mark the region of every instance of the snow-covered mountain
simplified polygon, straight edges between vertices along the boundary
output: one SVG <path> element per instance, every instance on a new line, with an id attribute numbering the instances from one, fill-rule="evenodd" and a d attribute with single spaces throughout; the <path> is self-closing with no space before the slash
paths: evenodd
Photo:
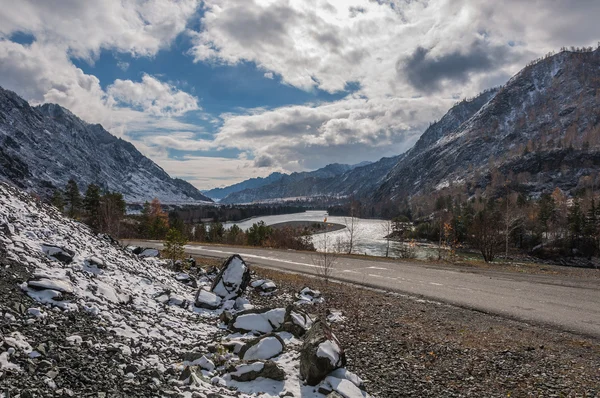
<path id="1" fill-rule="evenodd" d="M 304 198 L 309 199 L 315 197 L 347 197 L 351 196 L 360 197 L 364 196 L 377 188 L 380 181 L 389 171 L 397 161 L 397 157 L 384 158 L 377 162 L 362 162 L 356 165 L 331 164 L 315 171 L 295 173 L 284 175 L 275 182 L 255 188 L 247 189 L 231 193 L 221 200 L 221 203 L 246 203 L 275 200 L 283 200 L 287 198 Z"/>
<path id="2" fill-rule="evenodd" d="M 86 123 L 59 105 L 49 104 L 33 107 L 13 92 L 0 88 L 0 179 L 7 180 L 22 188 L 46 196 L 55 188 L 63 188 L 70 178 L 75 179 L 82 191 L 92 182 L 105 188 L 122 193 L 127 202 L 142 202 L 156 197 L 165 203 L 184 203 L 211 200 L 186 181 L 172 178 L 160 167 L 142 154 L 130 143 L 112 135 L 100 125 Z"/>
<path id="3" fill-rule="evenodd" d="M 594 173 L 600 165 L 599 147 L 600 137 L 600 48 L 593 51 L 565 51 L 530 64 L 500 88 L 485 92 L 471 101 L 464 101 L 452 108 L 441 120 L 430 127 L 411 150 L 396 164 L 372 198 L 376 202 L 389 199 L 396 200 L 417 195 L 421 195 L 450 186 L 464 185 L 470 195 L 478 188 L 488 187 L 495 171 L 511 179 L 509 183 L 528 193 L 537 193 L 559 187 L 567 192 L 576 188 L 580 177 Z"/>
<path id="4" fill-rule="evenodd" d="M 219 200 L 223 199 L 229 194 L 241 191 L 248 189 L 258 188 L 275 182 L 281 179 L 285 175 L 279 172 L 275 172 L 264 178 L 263 177 L 251 178 L 242 182 L 221 188 L 216 188 L 209 190 L 203 192 L 203 194 L 212 199 Z"/>

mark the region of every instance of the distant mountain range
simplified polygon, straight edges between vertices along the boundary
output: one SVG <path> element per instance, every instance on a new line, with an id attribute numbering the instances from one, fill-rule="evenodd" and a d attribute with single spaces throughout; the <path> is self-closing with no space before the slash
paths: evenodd
<path id="1" fill-rule="evenodd" d="M 341 165 L 331 165 L 315 171 L 279 176 L 268 184 L 265 180 L 258 186 L 237 185 L 245 188 L 232 191 L 222 198 L 221 203 L 245 203 L 294 197 L 310 198 L 323 196 L 359 198 L 372 204 L 393 203 L 456 187 L 469 195 L 489 187 L 496 173 L 503 174 L 513 188 L 522 192 L 535 195 L 558 187 L 572 194 L 579 186 L 581 177 L 597 173 L 600 161 L 600 49 L 577 51 L 563 51 L 530 64 L 507 82 L 504 86 L 488 90 L 471 99 L 461 101 L 424 132 L 413 148 L 401 155 L 350 169 Z"/>
<path id="2" fill-rule="evenodd" d="M 48 197 L 55 188 L 63 189 L 70 178 L 75 179 L 83 192 L 89 183 L 95 183 L 108 190 L 121 192 L 127 202 L 142 202 L 156 197 L 165 203 L 213 202 L 185 180 L 172 178 L 160 167 L 142 154 L 130 143 L 112 135 L 100 125 L 86 123 L 59 105 L 49 104 L 33 107 L 13 92 L 0 88 L 0 179 L 9 181 L 22 188 Z"/>
<path id="3" fill-rule="evenodd" d="M 343 197 L 355 195 L 364 195 L 370 190 L 378 186 L 378 180 L 384 177 L 393 165 L 397 162 L 397 158 L 387 158 L 375 163 L 364 162 L 356 165 L 331 164 L 315 171 L 294 173 L 282 176 L 274 182 L 254 188 L 250 188 L 231 193 L 221 200 L 221 203 L 247 203 L 290 198 L 307 198 L 323 196 L 336 197 Z"/>

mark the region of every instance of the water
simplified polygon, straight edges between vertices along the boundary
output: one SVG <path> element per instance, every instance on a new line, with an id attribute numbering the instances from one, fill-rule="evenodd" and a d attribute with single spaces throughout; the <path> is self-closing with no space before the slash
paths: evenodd
<path id="1" fill-rule="evenodd" d="M 388 220 L 354 218 L 354 224 L 353 253 L 375 256 L 385 256 L 387 244 L 385 237 L 388 233 Z M 262 221 L 267 225 L 271 225 L 284 222 L 295 221 L 307 221 L 322 222 L 327 216 L 327 222 L 346 226 L 350 221 L 349 217 L 328 216 L 327 211 L 308 211 L 301 213 L 257 217 L 237 222 L 228 222 L 223 225 L 228 228 L 235 224 L 245 231 L 255 223 Z M 349 241 L 349 230 L 347 227 L 337 231 L 312 235 L 312 241 L 318 251 L 324 251 L 326 238 L 328 251 L 347 251 L 342 247 L 338 250 L 338 241 L 342 246 Z M 390 257 L 395 257 L 404 244 L 399 242 L 390 241 Z M 417 258 L 425 258 L 434 254 L 430 250 L 420 247 L 416 251 Z"/>

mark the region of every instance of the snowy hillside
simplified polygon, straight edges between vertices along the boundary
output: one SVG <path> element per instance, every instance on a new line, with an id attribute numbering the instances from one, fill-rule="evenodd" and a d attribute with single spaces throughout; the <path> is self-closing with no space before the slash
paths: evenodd
<path id="1" fill-rule="evenodd" d="M 461 102 L 425 132 L 417 143 L 392 170 L 373 197 L 375 202 L 423 194 L 452 185 L 467 184 L 470 195 L 478 188 L 485 188 L 491 181 L 494 168 L 506 176 L 512 175 L 511 182 L 519 185 L 519 191 L 535 193 L 559 187 L 567 192 L 576 188 L 579 178 L 590 173 L 600 165 L 598 146 L 600 118 L 598 114 L 600 84 L 598 78 L 600 63 L 600 49 L 593 51 L 564 51 L 529 65 L 498 89 L 486 92 L 473 100 Z"/>
<path id="2" fill-rule="evenodd" d="M 67 110 L 55 104 L 46 104 L 33 108 L 24 100 L 11 91 L 0 88 L 0 179 L 8 180 L 25 189 L 47 196 L 53 188 L 63 188 L 70 178 L 76 179 L 82 191 L 90 182 L 111 190 L 121 192 L 127 202 L 142 202 L 157 197 L 164 203 L 175 203 L 205 201 L 211 201 L 190 184 L 182 180 L 172 178 L 156 164 L 144 156 L 131 144 L 112 135 L 100 126 L 86 123 Z"/>
<path id="3" fill-rule="evenodd" d="M 0 183 L 0 376 L 3 398 L 27 392 L 28 396 L 193 397 L 323 397 L 334 389 L 340 397 L 351 398 L 368 397 L 359 378 L 343 368 L 343 354 L 334 337 L 323 338 L 315 322 L 298 307 L 252 310 L 253 306 L 241 293 L 241 284 L 231 283 L 248 272 L 241 259 L 232 258 L 231 265 L 218 275 L 199 274 L 198 279 L 171 270 L 158 258 L 140 258 L 103 236 L 94 236 L 86 226 L 61 216 L 54 208 L 41 204 L 28 195 L 4 183 Z M 306 288 L 299 296 L 298 306 L 308 307 L 317 293 Z M 253 281 L 250 286 L 265 292 L 277 287 L 269 281 Z M 326 374 L 316 373 L 321 362 L 325 363 Z M 302 373 L 308 384 L 300 380 Z"/>

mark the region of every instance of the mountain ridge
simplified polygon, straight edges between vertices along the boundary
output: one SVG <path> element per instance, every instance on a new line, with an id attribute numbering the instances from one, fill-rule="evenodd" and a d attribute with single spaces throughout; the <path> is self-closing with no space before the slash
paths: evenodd
<path id="1" fill-rule="evenodd" d="M 82 191 L 89 183 L 95 183 L 105 189 L 122 193 L 127 202 L 142 202 L 156 197 L 165 203 L 213 202 L 185 180 L 170 177 L 162 168 L 139 152 L 133 144 L 111 134 L 100 125 L 86 123 L 67 109 L 55 104 L 45 104 L 33 107 L 15 93 L 0 87 L 0 178 L 20 187 L 47 197 L 55 189 L 62 189 L 70 178 L 74 178 Z"/>

